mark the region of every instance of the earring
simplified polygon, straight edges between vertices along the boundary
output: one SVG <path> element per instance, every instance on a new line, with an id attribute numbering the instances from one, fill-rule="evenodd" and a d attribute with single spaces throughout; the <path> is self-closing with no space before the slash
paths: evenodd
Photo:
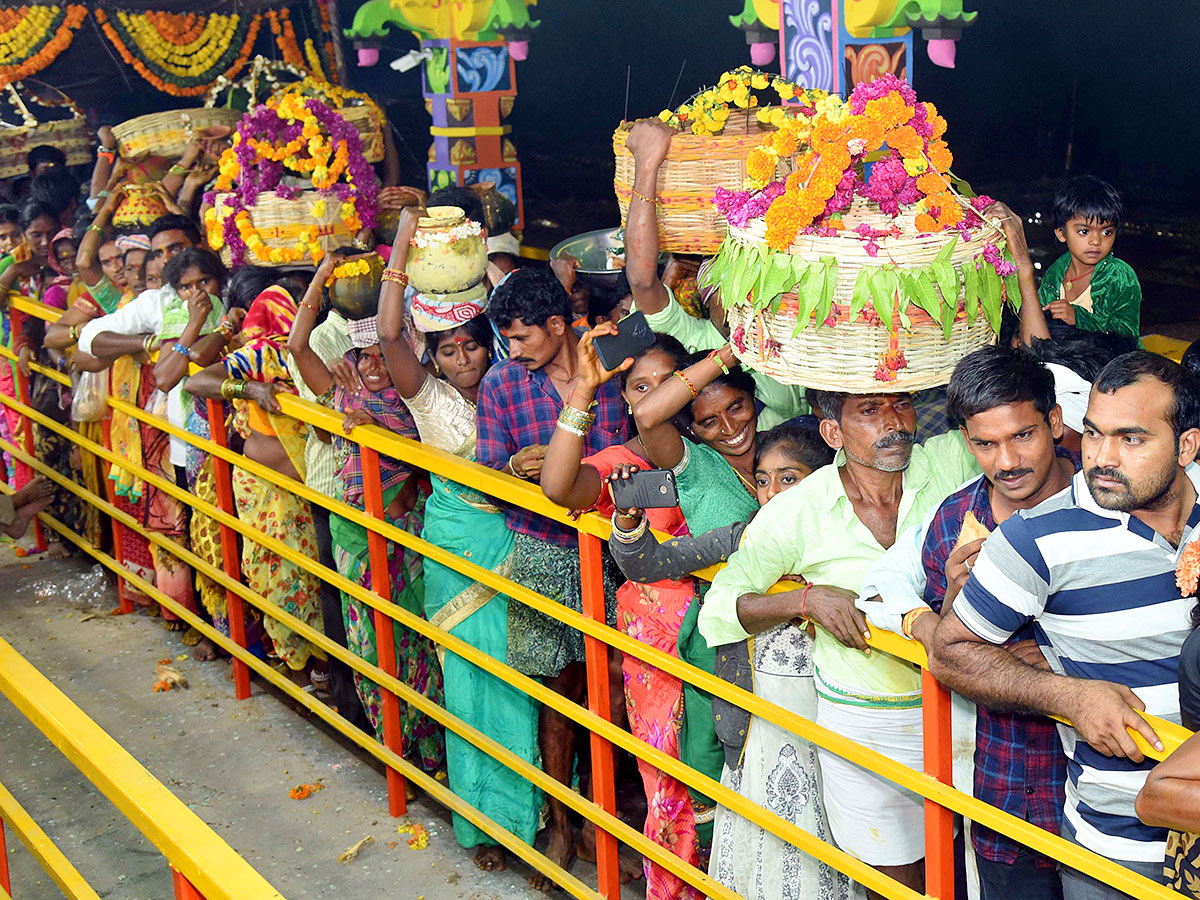
<path id="1" fill-rule="evenodd" d="M 442 371 L 439 365 L 434 361 L 433 366 L 435 377 L 442 377 Z"/>
<path id="2" fill-rule="evenodd" d="M 632 405 L 627 403 L 627 415 L 632 416 Z"/>

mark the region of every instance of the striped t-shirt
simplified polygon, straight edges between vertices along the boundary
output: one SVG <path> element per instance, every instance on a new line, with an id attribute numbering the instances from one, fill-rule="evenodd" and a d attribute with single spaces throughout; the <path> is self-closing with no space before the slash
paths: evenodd
<path id="1" fill-rule="evenodd" d="M 1000 644 L 1027 622 L 1034 621 L 1039 644 L 1055 672 L 1069 677 L 1104 680 L 1129 686 L 1144 703 L 1148 713 L 1179 723 L 1178 664 L 1180 649 L 1190 630 L 1189 617 L 1195 598 L 1182 598 L 1174 580 L 1179 550 L 1131 514 L 1102 509 L 1094 502 L 1081 471 L 1068 488 L 1034 508 L 1010 517 L 987 541 L 953 610 L 968 629 L 987 641 Z M 1164 856 L 1166 830 L 1143 825 L 1135 814 L 1134 802 L 1154 761 L 1135 764 L 1124 758 L 1104 756 L 1082 740 L 1072 727 L 1058 725 L 1068 764 L 1063 835 L 1109 859 L 1158 863 Z M 1191 510 L 1181 549 L 1200 523 L 1200 506 Z M 1200 482 L 1200 468 L 1193 464 L 1186 471 L 1195 486 Z"/>

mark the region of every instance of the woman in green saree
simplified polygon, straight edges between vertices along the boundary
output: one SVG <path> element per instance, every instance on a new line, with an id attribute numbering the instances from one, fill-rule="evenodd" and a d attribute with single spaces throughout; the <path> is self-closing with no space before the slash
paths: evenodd
<path id="1" fill-rule="evenodd" d="M 475 457 L 477 387 L 491 362 L 493 333 L 480 301 L 437 303 L 417 295 L 412 306 L 413 324 L 425 339 L 439 377 L 428 375 L 405 337 L 403 275 L 386 275 L 379 305 L 378 331 L 385 362 L 416 423 L 422 442 L 469 460 Z M 531 697 L 440 646 L 447 710 L 529 762 L 536 763 L 539 706 Z M 461 484 L 431 474 L 432 490 L 426 506 L 423 538 L 457 555 L 504 576 L 510 570 L 513 538 L 498 507 L 486 496 Z M 542 803 L 541 792 L 518 774 L 448 730 L 446 737 L 449 784 L 453 791 L 526 844 L 534 842 Z M 430 621 L 498 661 L 506 661 L 508 640 L 508 597 L 428 558 L 425 562 L 425 612 Z M 494 840 L 457 814 L 452 817 L 457 840 L 464 847 L 478 847 L 474 863 L 483 870 L 506 869 L 505 856 Z M 417 218 L 413 210 L 405 210 L 400 221 L 388 271 L 403 274 Z"/>

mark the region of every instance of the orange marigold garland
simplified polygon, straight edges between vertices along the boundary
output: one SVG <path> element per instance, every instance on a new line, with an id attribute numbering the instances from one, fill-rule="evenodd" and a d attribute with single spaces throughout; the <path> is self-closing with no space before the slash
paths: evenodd
<path id="1" fill-rule="evenodd" d="M 84 5 L 71 5 L 66 7 L 38 5 L 6 8 L 0 11 L 0 87 L 39 72 L 54 61 L 72 42 L 74 35 L 86 16 L 87 10 Z"/>
<path id="2" fill-rule="evenodd" d="M 1180 555 L 1176 571 L 1176 583 L 1183 597 L 1195 595 L 1200 587 L 1200 541 L 1192 540 L 1185 547 Z"/>
<path id="3" fill-rule="evenodd" d="M 285 62 L 299 69 L 307 69 L 307 65 L 297 40 L 293 24 L 290 18 L 289 10 L 285 7 L 278 10 L 268 10 L 266 14 L 268 18 L 275 42 Z"/>
<path id="4" fill-rule="evenodd" d="M 336 51 L 332 37 L 333 30 L 331 18 L 328 7 L 328 0 L 311 0 L 316 8 L 318 23 L 324 39 L 322 50 L 325 58 L 325 69 L 328 76 L 327 80 L 335 84 L 339 83 L 336 61 Z"/>
<path id="5" fill-rule="evenodd" d="M 173 18 L 181 18 L 188 25 L 187 17 L 165 18 L 166 14 L 133 13 L 119 10 L 111 17 L 99 8 L 94 14 L 103 31 L 123 60 L 158 90 L 176 96 L 197 96 L 204 93 L 219 76 L 232 78 L 245 66 L 256 40 L 261 22 L 261 14 L 249 16 L 212 14 L 207 16 L 192 14 L 202 23 L 198 35 L 185 45 L 165 38 L 161 29 L 169 27 Z"/>
<path id="6" fill-rule="evenodd" d="M 922 232 L 937 232 L 961 226 L 966 219 L 963 207 L 951 188 L 948 174 L 954 158 L 943 139 L 947 124 L 931 103 L 918 101 L 910 84 L 890 74 L 873 82 L 858 85 L 845 102 L 833 96 L 820 99 L 813 109 L 804 108 L 779 123 L 779 132 L 766 137 L 747 159 L 748 188 L 760 189 L 775 181 L 775 161 L 787 151 L 807 147 L 766 216 L 766 242 L 772 249 L 785 250 L 802 230 L 836 228 L 840 214 L 847 209 L 856 194 L 873 201 L 883 213 L 894 216 L 904 208 L 916 207 L 915 226 Z M 856 173 L 868 154 L 882 152 L 865 180 Z"/>

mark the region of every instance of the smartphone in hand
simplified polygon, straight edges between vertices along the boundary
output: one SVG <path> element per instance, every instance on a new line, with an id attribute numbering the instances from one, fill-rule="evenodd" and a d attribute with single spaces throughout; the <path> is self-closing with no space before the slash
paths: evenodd
<path id="1" fill-rule="evenodd" d="M 628 358 L 634 357 L 640 352 L 653 345 L 656 338 L 643 313 L 635 312 L 619 321 L 616 335 L 601 335 L 594 338 L 593 346 L 602 365 L 609 371 L 617 368 Z"/>
<path id="2" fill-rule="evenodd" d="M 618 509 L 636 509 L 669 508 L 678 506 L 679 500 L 673 471 L 661 469 L 650 469 L 636 472 L 625 478 L 617 479 L 611 482 L 611 492 L 614 505 Z"/>

